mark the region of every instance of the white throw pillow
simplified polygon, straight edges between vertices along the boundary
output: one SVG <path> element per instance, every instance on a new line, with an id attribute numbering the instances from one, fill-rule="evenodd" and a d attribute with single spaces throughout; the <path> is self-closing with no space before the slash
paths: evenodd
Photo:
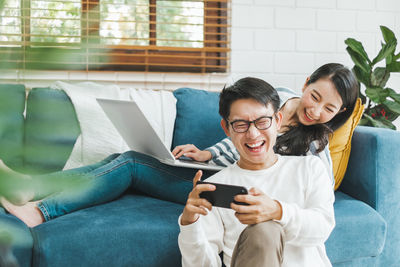
<path id="1" fill-rule="evenodd" d="M 75 168 L 94 163 L 99 161 L 114 153 L 121 153 L 129 150 L 126 144 L 96 101 L 96 98 L 100 98 L 126 100 L 135 100 L 144 113 L 155 130 L 168 147 L 172 145 L 172 141 L 176 111 L 176 100 L 172 92 L 141 89 L 125 88 L 121 88 L 116 85 L 104 85 L 96 83 L 88 82 L 73 84 L 62 82 L 57 82 L 50 86 L 54 89 L 64 90 L 70 98 L 74 106 L 81 129 L 81 133 L 76 142 L 64 169 L 68 169 Z"/>

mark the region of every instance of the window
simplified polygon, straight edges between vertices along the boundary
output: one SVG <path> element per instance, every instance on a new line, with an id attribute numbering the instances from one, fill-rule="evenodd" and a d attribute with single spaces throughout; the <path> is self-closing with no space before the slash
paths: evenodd
<path id="1" fill-rule="evenodd" d="M 226 72 L 228 67 L 229 40 L 228 35 L 228 16 L 229 0 L 66 0 L 5 0 L 4 6 L 0 11 L 0 67 L 20 69 L 83 70 L 171 71 L 198 72 Z"/>

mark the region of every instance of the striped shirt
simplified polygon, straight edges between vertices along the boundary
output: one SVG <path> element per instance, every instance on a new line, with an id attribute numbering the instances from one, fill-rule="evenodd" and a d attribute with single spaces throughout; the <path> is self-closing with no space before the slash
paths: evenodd
<path id="1" fill-rule="evenodd" d="M 221 166 L 228 166 L 236 162 L 239 158 L 239 154 L 229 136 L 221 141 L 205 150 L 209 151 L 212 155 L 211 161 L 215 164 Z M 329 145 L 328 143 L 324 150 L 319 153 L 317 152 L 318 146 L 317 142 L 315 141 L 310 144 L 310 148 L 306 155 L 314 155 L 319 157 L 322 161 L 327 169 L 333 186 L 335 182 L 333 176 L 332 161 L 330 156 Z M 290 89 L 281 87 L 276 89 L 281 100 L 280 109 L 289 99 L 299 97 L 301 96 Z"/>

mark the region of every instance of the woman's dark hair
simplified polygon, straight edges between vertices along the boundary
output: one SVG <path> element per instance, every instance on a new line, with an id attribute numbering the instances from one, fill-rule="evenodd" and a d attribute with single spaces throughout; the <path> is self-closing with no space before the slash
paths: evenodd
<path id="1" fill-rule="evenodd" d="M 307 126 L 301 124 L 294 126 L 290 126 L 288 130 L 282 135 L 277 138 L 277 142 L 275 146 L 275 151 L 280 154 L 291 155 L 302 155 L 307 153 L 313 140 L 317 142 L 316 150 L 319 152 L 323 151 L 328 142 L 328 135 L 345 123 L 352 113 L 358 96 L 359 88 L 359 84 L 351 70 L 338 63 L 329 63 L 320 67 L 311 75 L 309 80 L 306 85 L 311 84 L 321 79 L 329 79 L 334 85 L 342 100 L 343 104 L 341 110 L 346 109 L 340 112 L 331 120 L 327 123 Z"/>
<path id="2" fill-rule="evenodd" d="M 232 85 L 228 87 L 224 87 L 220 94 L 219 105 L 219 113 L 225 121 L 227 126 L 229 127 L 228 120 L 230 113 L 230 109 L 233 102 L 240 99 L 253 99 L 262 104 L 266 106 L 270 103 L 273 107 L 274 113 L 278 111 L 280 106 L 280 99 L 278 94 L 276 90 L 269 84 L 263 80 L 256 78 L 251 77 L 247 77 L 239 80 Z"/>

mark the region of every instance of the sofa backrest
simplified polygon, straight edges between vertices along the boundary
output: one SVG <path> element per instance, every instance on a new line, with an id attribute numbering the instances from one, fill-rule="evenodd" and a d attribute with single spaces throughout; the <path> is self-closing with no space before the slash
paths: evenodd
<path id="1" fill-rule="evenodd" d="M 80 133 L 80 127 L 75 112 L 75 110 L 69 98 L 64 91 L 47 88 L 33 88 L 29 93 L 27 101 L 25 128 L 25 140 L 24 167 L 26 171 L 33 174 L 57 171 L 62 169 L 66 162 L 72 150 L 74 144 Z"/>
<path id="2" fill-rule="evenodd" d="M 0 101 L 0 156 L 11 168 L 24 172 L 35 174 L 57 171 L 62 169 L 66 162 L 80 133 L 80 129 L 75 110 L 68 96 L 64 91 L 47 88 L 32 88 L 26 98 L 24 85 L 0 85 L 0 99 L 7 99 L 7 101 Z M 174 95 L 177 99 L 177 114 L 175 122 L 172 148 L 178 145 L 190 143 L 194 144 L 201 149 L 208 147 L 223 139 L 225 135 L 220 125 L 220 117 L 218 113 L 219 93 L 187 88 L 182 88 L 174 91 Z M 26 101 L 25 120 L 23 115 Z"/>
<path id="3" fill-rule="evenodd" d="M 26 95 L 24 86 L 16 84 L 0 84 L 0 157 L 7 165 L 16 170 L 21 170 L 23 166 L 24 119 L 23 113 L 25 108 L 25 99 Z"/>
<path id="4" fill-rule="evenodd" d="M 28 173 L 42 173 L 56 171 L 62 169 L 70 154 L 76 140 L 80 133 L 80 129 L 74 108 L 69 98 L 64 91 L 47 88 L 34 88 L 29 93 L 27 100 L 25 128 L 25 138 L 24 167 Z M 219 97 L 219 93 L 189 88 L 182 88 L 174 91 L 174 95 L 177 99 L 177 114 L 174 127 L 174 134 L 172 148 L 181 144 L 195 144 L 198 148 L 203 149 L 210 146 L 223 139 L 225 135 L 220 125 L 221 118 L 218 113 Z"/>

